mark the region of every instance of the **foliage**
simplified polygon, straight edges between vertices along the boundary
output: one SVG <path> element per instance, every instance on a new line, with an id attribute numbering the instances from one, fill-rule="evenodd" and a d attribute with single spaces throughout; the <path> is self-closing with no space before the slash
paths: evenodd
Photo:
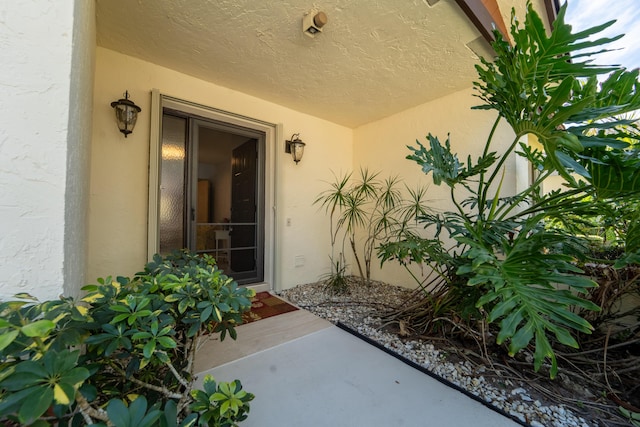
<path id="1" fill-rule="evenodd" d="M 435 238 L 417 245 L 414 237 L 399 236 L 398 240 L 381 246 L 379 256 L 383 262 L 393 259 L 430 265 L 434 268 L 442 284 L 459 297 L 452 303 L 448 297 L 450 314 L 477 321 L 499 322 L 498 344 L 507 343 L 510 356 L 532 344 L 534 351 L 534 366 L 537 371 L 546 359 L 551 361 L 550 375 L 554 378 L 558 369 L 553 343 L 574 347 L 578 345 L 571 331 L 589 333 L 593 326 L 575 313 L 576 309 L 598 310 L 598 306 L 582 297 L 597 284 L 582 274 L 575 261 L 585 259 L 591 238 L 575 229 L 588 230 L 590 219 L 625 221 L 626 225 L 615 232 L 626 244 L 627 255 L 637 260 L 638 240 L 638 215 L 635 209 L 618 209 L 623 201 L 633 207 L 638 206 L 640 187 L 640 157 L 637 127 L 625 114 L 640 107 L 638 71 L 594 65 L 589 56 L 604 49 L 600 47 L 618 38 L 592 40 L 591 36 L 612 25 L 614 21 L 574 34 L 564 20 L 566 5 L 561 8 L 551 34 L 547 36 L 541 19 L 529 4 L 525 22 L 521 26 L 514 16 L 511 28 L 513 47 L 496 32 L 495 57 L 492 62 L 482 59 L 477 68 L 479 79 L 475 87 L 484 104 L 474 108 L 498 111 L 498 115 L 480 157 L 462 162 L 451 150 L 449 137 L 443 142 L 429 133 L 426 146 L 418 141 L 407 158 L 416 162 L 426 174 L 431 174 L 435 184 L 450 186 L 454 211 L 421 217 L 424 226 L 434 228 Z M 534 180 L 528 188 L 512 196 L 502 194 L 505 164 L 515 154 L 526 157 L 536 169 Z M 506 120 L 516 136 L 507 150 L 499 153 L 491 150 L 493 135 L 500 120 Z M 552 174 L 559 174 L 565 181 L 565 189 L 544 194 L 542 182 Z M 522 137 L 536 137 L 544 150 L 539 151 L 521 143 Z M 603 73 L 611 73 L 600 85 L 596 78 Z"/>
<path id="2" fill-rule="evenodd" d="M 330 294 L 334 294 L 336 295 L 349 293 L 348 284 L 348 279 L 346 273 L 346 264 L 342 252 L 334 263 L 332 260 L 332 268 L 330 272 L 320 278 L 324 285 L 324 289 Z"/>
<path id="3" fill-rule="evenodd" d="M 619 407 L 619 410 L 622 415 L 626 418 L 627 418 L 630 424 L 636 427 L 640 427 L 640 413 L 631 411 L 622 407 Z"/>
<path id="4" fill-rule="evenodd" d="M 219 331 L 221 340 L 228 334 L 235 339 L 242 313 L 250 309 L 253 290 L 238 287 L 234 280 L 222 274 L 211 257 L 199 257 L 182 251 L 164 258 L 158 255 L 131 279 L 123 277 L 99 279 L 97 284 L 84 287 L 86 294 L 78 303 L 71 298 L 41 302 L 25 294 L 17 295 L 18 300 L 0 303 L 0 413 L 0 417 L 25 425 L 48 425 L 53 422 L 137 427 L 156 425 L 177 426 L 203 425 L 232 426 L 245 418 L 252 395 L 243 391 L 239 381 L 216 384 L 211 378 L 205 379 L 205 391 L 191 391 L 194 383 L 193 361 L 202 334 Z"/>
<path id="5" fill-rule="evenodd" d="M 399 233 L 411 234 L 416 224 L 415 218 L 428 212 L 425 206 L 426 188 L 421 186 L 415 189 L 404 186 L 404 190 L 408 197 L 404 197 L 400 187 L 401 181 L 396 177 L 390 177 L 383 180 L 379 179 L 380 172 L 371 173 L 368 169 L 360 169 L 360 175 L 352 181 L 352 173 L 336 178 L 329 189 L 320 194 L 314 203 L 322 205 L 329 214 L 332 251 L 332 270 L 326 282 L 335 290 L 340 290 L 335 284 L 342 285 L 341 274 L 345 268 L 344 257 L 344 244 L 348 241 L 358 268 L 362 283 L 370 283 L 372 261 L 374 250 L 381 242 L 386 242 Z M 335 258 L 335 249 L 340 233 L 342 233 L 342 244 L 338 259 Z M 357 239 L 361 235 L 365 237 L 361 240 Z M 358 248 L 361 242 L 361 253 Z"/>

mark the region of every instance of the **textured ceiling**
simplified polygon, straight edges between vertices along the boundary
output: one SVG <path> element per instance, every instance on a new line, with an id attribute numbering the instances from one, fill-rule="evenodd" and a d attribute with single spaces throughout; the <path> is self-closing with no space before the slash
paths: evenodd
<path id="1" fill-rule="evenodd" d="M 349 127 L 356 127 L 470 86 L 475 74 L 476 55 L 466 45 L 477 46 L 480 34 L 453 0 L 327 0 L 316 3 L 303 0 L 262 1 L 248 0 L 97 0 L 97 42 L 99 46 L 114 50 Z M 328 21 L 321 34 L 311 39 L 302 33 L 302 17 L 314 7 L 326 13 Z"/>

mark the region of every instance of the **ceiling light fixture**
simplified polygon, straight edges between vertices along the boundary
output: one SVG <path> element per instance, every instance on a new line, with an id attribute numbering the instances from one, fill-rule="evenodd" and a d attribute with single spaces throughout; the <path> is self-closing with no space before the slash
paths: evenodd
<path id="1" fill-rule="evenodd" d="M 302 25 L 302 29 L 304 34 L 312 38 L 314 38 L 317 33 L 322 32 L 322 28 L 327 22 L 327 17 L 325 13 L 321 11 L 313 10 L 303 16 Z"/>

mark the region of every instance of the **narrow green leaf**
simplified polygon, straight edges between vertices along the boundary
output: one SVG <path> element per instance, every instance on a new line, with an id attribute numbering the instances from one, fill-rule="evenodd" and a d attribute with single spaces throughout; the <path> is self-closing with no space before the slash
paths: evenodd
<path id="1" fill-rule="evenodd" d="M 109 309 L 116 312 L 126 313 L 130 313 L 131 311 L 129 307 L 122 305 L 112 305 L 108 307 L 110 308 Z"/>
<path id="2" fill-rule="evenodd" d="M 147 332 L 136 332 L 138 333 L 135 333 L 130 337 L 134 340 L 138 340 L 147 339 L 153 336 L 151 333 Z"/>
<path id="3" fill-rule="evenodd" d="M 14 374 L 7 377 L 0 385 L 6 390 L 11 391 L 9 392 L 17 391 L 44 383 L 46 376 L 46 372 L 42 371 L 37 373 L 29 372 L 14 372 Z"/>
<path id="4" fill-rule="evenodd" d="M 490 313 L 488 320 L 490 323 L 502 317 L 508 313 L 512 311 L 513 308 L 520 303 L 519 297 L 513 296 L 509 298 L 504 300 L 497 304 Z"/>
<path id="5" fill-rule="evenodd" d="M 169 337 L 163 336 L 157 338 L 157 342 L 163 347 L 172 349 L 177 347 L 177 343 L 171 338 Z"/>
<path id="6" fill-rule="evenodd" d="M 131 315 L 127 313 L 123 313 L 114 317 L 111 322 L 115 324 L 129 318 L 130 316 Z"/>
<path id="7" fill-rule="evenodd" d="M 571 334 L 566 329 L 559 327 L 552 329 L 558 341 L 563 344 L 569 346 L 573 348 L 580 348 L 577 342 Z"/>

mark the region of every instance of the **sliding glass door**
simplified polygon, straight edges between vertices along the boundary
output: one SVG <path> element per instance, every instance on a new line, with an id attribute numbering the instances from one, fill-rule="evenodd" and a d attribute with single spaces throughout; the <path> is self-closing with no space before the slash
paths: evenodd
<path id="1" fill-rule="evenodd" d="M 198 253 L 212 255 L 224 272 L 243 284 L 264 281 L 264 208 L 265 134 L 257 131 L 165 109 L 162 118 L 159 207 L 159 238 L 160 252 L 166 254 L 175 249 L 187 248 Z"/>

